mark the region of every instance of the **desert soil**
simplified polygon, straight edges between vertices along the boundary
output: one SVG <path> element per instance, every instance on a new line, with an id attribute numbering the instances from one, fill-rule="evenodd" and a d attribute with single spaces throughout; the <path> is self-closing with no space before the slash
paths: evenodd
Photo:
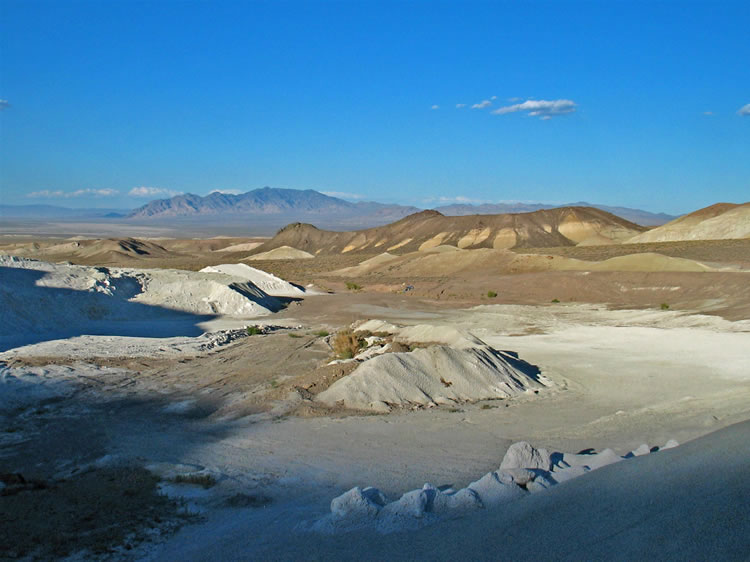
<path id="1" fill-rule="evenodd" d="M 461 486 L 498 467 L 508 445 L 521 439 L 554 451 L 612 448 L 622 455 L 642 444 L 663 445 L 669 438 L 685 443 L 750 418 L 750 295 L 744 272 L 581 272 L 563 271 L 436 275 L 339 278 L 329 272 L 355 265 L 373 255 L 349 255 L 250 263 L 290 281 L 336 292 L 307 297 L 263 319 L 216 319 L 211 329 L 234 328 L 256 323 L 275 326 L 267 335 L 240 335 L 204 349 L 185 338 L 167 347 L 162 339 L 84 336 L 62 341 L 53 338 L 0 354 L 4 376 L 33 371 L 36 386 L 52 389 L 48 398 L 4 412 L 0 454 L 0 474 L 19 474 L 37 486 L 3 488 L 0 505 L 3 521 L 0 551 L 49 557 L 87 549 L 83 557 L 122 559 L 296 559 L 306 541 L 317 557 L 355 558 L 363 552 L 336 547 L 336 540 L 298 532 L 298 528 L 327 513 L 331 499 L 354 486 L 376 486 L 392 497 L 425 484 Z M 330 363 L 332 334 L 353 322 L 376 318 L 404 326 L 428 325 L 467 332 L 538 367 L 554 384 L 538 394 L 431 408 L 397 409 L 385 416 L 316 404 L 314 396 L 353 371 L 354 363 Z M 216 251 L 251 239 L 228 239 L 222 243 L 154 241 L 171 252 L 167 257 L 109 254 L 109 266 L 199 269 L 206 266 L 239 261 L 248 254 Z M 749 241 L 644 245 L 646 250 L 745 270 L 750 260 Z M 90 530 L 79 536 L 64 529 L 56 539 L 45 533 L 51 523 L 36 506 L 50 505 L 53 513 L 88 514 L 74 526 Z M 539 250 L 543 253 L 598 261 L 621 255 L 623 245 Z M 91 264 L 76 251 L 52 256 L 57 260 Z M 382 543 L 396 553 L 400 537 Z M 435 533 L 428 529 L 414 536 L 419 542 Z M 509 552 L 517 552 L 518 542 L 508 537 Z M 543 507 L 534 499 L 528 513 Z M 347 281 L 362 288 L 348 291 Z"/>

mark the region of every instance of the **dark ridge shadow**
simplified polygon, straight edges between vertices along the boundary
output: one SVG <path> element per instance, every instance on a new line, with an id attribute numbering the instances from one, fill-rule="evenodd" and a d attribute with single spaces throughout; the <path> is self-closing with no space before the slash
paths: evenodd
<path id="1" fill-rule="evenodd" d="M 539 367 L 521 359 L 519 359 L 517 352 L 505 350 L 498 350 L 497 353 L 507 362 L 513 367 L 538 383 L 540 380 L 541 371 Z"/>
<path id="2" fill-rule="evenodd" d="M 550 454 L 550 458 L 551 464 L 555 467 L 563 467 L 564 457 L 563 453 L 559 452 L 554 452 Z"/>
<path id="3" fill-rule="evenodd" d="M 277 296 L 272 298 L 276 298 L 281 304 L 281 309 L 287 308 L 290 304 L 298 302 L 304 301 L 304 298 L 296 297 L 285 297 Z"/>
<path id="4" fill-rule="evenodd" d="M 198 314 L 129 301 L 141 289 L 133 279 L 125 278 L 119 280 L 112 295 L 100 292 L 38 286 L 36 282 L 47 274 L 42 271 L 18 268 L 0 267 L 0 302 L 2 306 L 3 322 L 0 326 L 0 352 L 24 345 L 85 335 L 103 335 L 158 338 L 183 336 L 196 337 L 205 332 L 198 324 L 219 317 L 215 314 Z"/>

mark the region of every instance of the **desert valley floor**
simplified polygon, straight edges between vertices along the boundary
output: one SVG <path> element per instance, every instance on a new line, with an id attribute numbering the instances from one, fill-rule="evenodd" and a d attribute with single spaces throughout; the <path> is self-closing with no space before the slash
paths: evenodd
<path id="1" fill-rule="evenodd" d="M 392 559 L 635 559 L 746 559 L 750 550 L 750 351 L 750 239 L 519 248 L 461 248 L 436 242 L 402 252 L 313 252 L 261 239 L 55 239 L 24 236 L 0 240 L 0 294 L 4 319 L 0 332 L 0 558 L 195 560 Z M 274 253 L 253 254 L 262 243 Z"/>

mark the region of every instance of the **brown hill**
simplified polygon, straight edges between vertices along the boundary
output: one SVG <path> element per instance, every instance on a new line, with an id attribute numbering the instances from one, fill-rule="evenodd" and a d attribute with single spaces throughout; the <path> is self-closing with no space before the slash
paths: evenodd
<path id="1" fill-rule="evenodd" d="M 72 260 L 82 263 L 106 263 L 126 259 L 153 258 L 169 257 L 173 253 L 160 245 L 150 241 L 128 238 L 113 238 L 111 239 L 77 239 L 60 242 L 34 243 L 30 245 L 19 245 L 12 253 L 51 261 Z"/>
<path id="2" fill-rule="evenodd" d="M 316 255 L 355 252 L 379 253 L 383 252 L 402 253 L 427 250 L 439 246 L 451 246 L 459 248 L 485 248 L 502 249 L 532 247 L 572 246 L 581 243 L 614 244 L 645 231 L 645 228 L 598 209 L 585 207 L 568 207 L 515 214 L 456 216 L 447 217 L 436 211 L 422 211 L 388 225 L 364 230 L 339 232 L 321 230 L 309 224 L 295 223 L 280 230 L 276 236 L 256 249 L 255 253 L 266 252 L 284 245 Z"/>
<path id="3" fill-rule="evenodd" d="M 737 239 L 750 238 L 750 202 L 742 204 L 720 203 L 701 209 L 627 240 L 626 243 L 642 243 L 699 240 Z"/>

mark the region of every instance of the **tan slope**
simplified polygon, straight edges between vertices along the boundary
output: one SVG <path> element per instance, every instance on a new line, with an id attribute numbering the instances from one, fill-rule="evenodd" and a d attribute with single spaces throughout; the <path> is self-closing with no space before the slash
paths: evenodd
<path id="1" fill-rule="evenodd" d="M 394 252 L 401 254 L 416 251 L 424 251 L 443 246 L 450 246 L 462 249 L 502 249 L 532 247 L 568 246 L 595 239 L 600 243 L 616 243 L 642 232 L 646 229 L 599 209 L 584 207 L 568 207 L 527 213 L 492 215 L 444 216 L 436 211 L 423 211 L 386 226 L 357 231 L 341 232 L 325 231 L 308 224 L 295 223 L 284 228 L 272 239 L 256 249 L 259 254 L 282 246 L 287 246 L 317 255 Z"/>
<path id="2" fill-rule="evenodd" d="M 244 259 L 243 261 L 272 260 L 305 259 L 309 259 L 314 257 L 312 254 L 289 246 L 281 246 L 265 252 L 254 255 Z"/>
<path id="3" fill-rule="evenodd" d="M 671 257 L 653 253 L 644 253 L 622 256 L 596 262 L 586 261 L 559 256 L 531 254 L 519 254 L 506 250 L 483 249 L 471 250 L 455 250 L 451 252 L 439 251 L 415 252 L 401 256 L 380 256 L 363 262 L 357 266 L 346 268 L 331 272 L 331 276 L 352 277 L 364 277 L 370 275 L 399 278 L 450 277 L 456 275 L 499 275 L 511 273 L 526 273 L 548 271 L 629 271 L 652 272 L 662 271 L 685 272 L 696 272 L 715 271 L 711 268 L 694 260 Z"/>
<path id="4" fill-rule="evenodd" d="M 66 241 L 61 243 L 43 244 L 34 244 L 28 248 L 18 248 L 25 254 L 30 254 L 36 257 L 50 259 L 57 257 L 63 257 L 67 259 L 83 259 L 88 260 L 99 259 L 103 262 L 110 261 L 114 257 L 125 258 L 154 257 L 163 257 L 168 256 L 172 253 L 160 245 L 153 242 L 131 238 L 123 238 L 121 239 L 97 239 Z"/>
<path id="5" fill-rule="evenodd" d="M 742 204 L 719 203 L 694 212 L 679 218 L 664 225 L 628 239 L 625 243 L 640 243 L 699 240 L 735 239 L 750 238 L 750 202 Z"/>

